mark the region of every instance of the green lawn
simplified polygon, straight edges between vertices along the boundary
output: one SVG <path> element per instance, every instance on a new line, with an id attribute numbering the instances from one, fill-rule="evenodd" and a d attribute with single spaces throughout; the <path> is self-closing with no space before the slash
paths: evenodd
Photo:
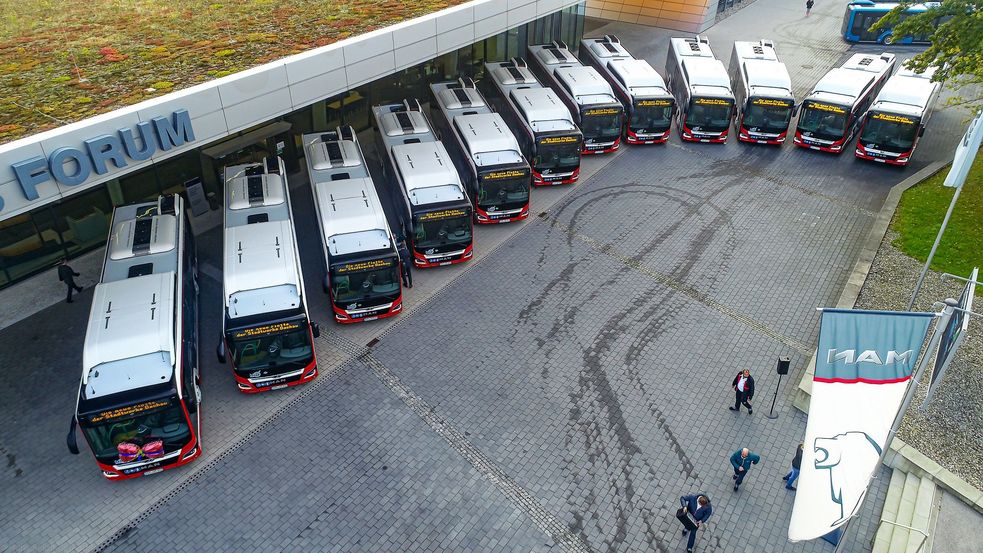
<path id="1" fill-rule="evenodd" d="M 467 1 L 461 0 L 127 0 L 0 0 L 0 144 L 284 57 Z"/>
<path id="2" fill-rule="evenodd" d="M 964 186 L 931 266 L 933 270 L 967 277 L 974 266 L 983 266 L 983 152 L 977 156 Z M 903 193 L 892 227 L 899 235 L 893 244 L 908 255 L 923 262 L 926 260 L 954 193 L 954 189 L 942 186 L 948 172 L 947 168 Z"/>

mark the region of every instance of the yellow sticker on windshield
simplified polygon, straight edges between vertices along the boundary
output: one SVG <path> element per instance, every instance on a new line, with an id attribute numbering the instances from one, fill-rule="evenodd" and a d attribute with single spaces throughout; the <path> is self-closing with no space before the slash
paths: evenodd
<path id="1" fill-rule="evenodd" d="M 845 114 L 846 110 L 843 108 L 838 106 L 820 103 L 814 102 L 810 102 L 808 107 L 819 110 L 824 111 L 840 114 Z"/>
<path id="2" fill-rule="evenodd" d="M 751 103 L 754 105 L 768 106 L 779 107 L 792 107 L 792 101 L 768 98 L 753 98 Z"/>
<path id="3" fill-rule="evenodd" d="M 584 114 L 587 116 L 606 115 L 616 115 L 620 113 L 620 110 L 615 108 L 594 108 L 592 109 L 585 110 Z"/>
<path id="4" fill-rule="evenodd" d="M 458 217 L 465 217 L 469 215 L 464 209 L 448 209 L 444 210 L 424 213 L 418 216 L 417 220 L 421 222 L 440 220 Z"/>
<path id="5" fill-rule="evenodd" d="M 257 337 L 271 334 L 275 334 L 295 330 L 301 328 L 301 324 L 293 322 L 280 322 L 236 331 L 233 335 L 234 339 Z"/>
<path id="6" fill-rule="evenodd" d="M 697 105 L 717 105 L 728 106 L 732 104 L 729 100 L 718 98 L 698 98 L 693 102 Z"/>
<path id="7" fill-rule="evenodd" d="M 521 178 L 529 176 L 529 170 L 522 170 L 514 169 L 512 170 L 496 171 L 483 174 L 482 176 L 484 180 L 497 180 L 513 178 Z"/>
<path id="8" fill-rule="evenodd" d="M 909 118 L 900 115 L 880 113 L 876 113 L 871 117 L 872 119 L 885 121 L 909 125 L 914 125 L 915 121 Z"/>
<path id="9" fill-rule="evenodd" d="M 665 100 L 640 100 L 635 104 L 640 107 L 667 107 L 672 105 L 672 101 L 667 99 Z"/>
<path id="10" fill-rule="evenodd" d="M 88 418 L 90 423 L 99 423 L 107 420 L 116 419 L 124 417 L 131 417 L 137 414 L 169 406 L 171 402 L 164 400 L 155 400 L 129 406 L 117 408 L 94 415 Z"/>
<path id="11" fill-rule="evenodd" d="M 331 268 L 335 274 L 344 274 L 354 272 L 378 269 L 391 267 L 395 265 L 395 260 L 390 258 L 391 259 L 380 259 L 356 262 L 349 263 Z"/>
<path id="12" fill-rule="evenodd" d="M 539 144 L 561 144 L 574 143 L 578 142 L 577 137 L 571 136 L 561 136 L 559 137 L 545 137 L 539 140 Z"/>

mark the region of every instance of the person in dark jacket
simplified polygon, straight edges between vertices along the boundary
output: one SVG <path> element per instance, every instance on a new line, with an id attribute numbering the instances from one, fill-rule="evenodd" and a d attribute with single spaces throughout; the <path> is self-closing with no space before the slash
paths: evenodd
<path id="1" fill-rule="evenodd" d="M 806 6 L 807 10 L 806 12 L 807 18 L 810 14 L 811 10 L 814 5 L 814 0 L 807 0 L 806 2 Z"/>
<path id="2" fill-rule="evenodd" d="M 401 263 L 401 273 L 403 285 L 408 288 L 413 288 L 411 271 L 412 263 L 412 258 L 407 244 L 405 235 L 400 235 L 397 240 L 397 248 Z"/>
<path id="3" fill-rule="evenodd" d="M 801 442 L 798 446 L 791 463 L 791 470 L 783 479 L 786 483 L 785 487 L 787 489 L 795 491 L 796 487 L 793 485 L 799 474 L 803 452 L 803 445 Z"/>
<path id="4" fill-rule="evenodd" d="M 751 453 L 749 449 L 745 447 L 734 452 L 730 458 L 730 462 L 734 471 L 733 479 L 735 480 L 734 489 L 735 493 L 738 490 L 752 464 L 758 464 L 760 461 L 760 456 L 756 454 Z"/>
<path id="5" fill-rule="evenodd" d="M 754 394 L 754 380 L 749 371 L 745 369 L 736 376 L 732 382 L 732 386 L 735 391 L 735 406 L 728 408 L 733 411 L 739 411 L 742 404 L 748 409 L 748 414 L 753 414 L 752 406 L 750 402 Z"/>
<path id="6" fill-rule="evenodd" d="M 83 291 L 83 287 L 76 285 L 73 278 L 81 275 L 72 269 L 67 263 L 67 259 L 62 259 L 58 266 L 58 276 L 60 281 L 64 282 L 67 286 L 67 303 L 73 303 L 72 294 L 73 296 L 73 291 L 79 292 Z"/>
<path id="7" fill-rule="evenodd" d="M 712 514 L 712 506 L 709 498 L 706 493 L 701 492 L 696 494 L 684 496 L 680 497 L 680 504 L 693 518 L 697 527 L 708 520 Z M 696 536 L 696 530 L 690 532 L 685 529 L 682 532 L 683 537 L 689 534 L 687 545 L 687 552 L 692 552 L 695 544 Z"/>

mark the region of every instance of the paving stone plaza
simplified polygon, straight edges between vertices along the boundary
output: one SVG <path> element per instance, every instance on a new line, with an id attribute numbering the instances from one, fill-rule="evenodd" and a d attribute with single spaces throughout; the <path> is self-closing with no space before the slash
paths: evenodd
<path id="1" fill-rule="evenodd" d="M 948 157 L 962 132 L 965 114 L 953 109 L 936 114 L 910 168 L 902 170 L 791 147 L 682 144 L 675 133 L 666 146 L 624 147 L 616 155 L 593 158 L 575 186 L 533 191 L 533 214 L 525 224 L 476 229 L 477 258 L 464 266 L 415 272 L 405 312 L 395 319 L 346 327 L 335 325 L 320 292 L 319 246 L 310 202 L 294 200 L 311 307 L 324 330 L 316 345 L 321 375 L 310 385 L 256 396 L 238 394 L 228 369 L 210 355 L 221 325 L 221 228 L 208 229 L 198 239 L 201 274 L 204 456 L 187 467 L 120 484 L 105 482 L 86 455 L 69 457 L 63 441 L 77 386 L 89 291 L 73 306 L 58 304 L 0 332 L 2 402 L 0 446 L 4 459 L 0 551 L 249 551 L 672 552 L 686 550 L 673 514 L 681 495 L 704 491 L 713 501 L 714 516 L 697 541 L 697 551 L 832 552 L 824 541 L 790 544 L 785 537 L 794 496 L 781 482 L 807 420 L 788 400 L 815 346 L 819 319 L 814 307 L 835 303 L 889 189 L 931 162 Z M 734 39 L 774 38 L 789 67 L 798 98 L 825 72 L 854 52 L 883 48 L 849 47 L 837 37 L 842 6 L 817 6 L 809 20 L 777 0 L 759 0 L 708 31 L 722 58 Z M 669 31 L 609 22 L 592 34 L 615 33 L 639 56 L 662 68 Z M 868 551 L 890 473 L 883 467 L 849 539 L 848 551 Z M 731 378 L 745 367 L 757 378 L 754 415 L 732 412 Z M 745 445 L 763 458 L 734 493 L 728 456 Z M 778 389 L 774 420 L 765 417 L 779 381 L 773 371 L 778 356 L 790 356 L 792 371 Z M 309 186 L 298 176 L 293 197 L 310 199 Z M 902 58 L 916 50 L 891 47 Z M 42 382 L 51 394 L 35 394 Z"/>

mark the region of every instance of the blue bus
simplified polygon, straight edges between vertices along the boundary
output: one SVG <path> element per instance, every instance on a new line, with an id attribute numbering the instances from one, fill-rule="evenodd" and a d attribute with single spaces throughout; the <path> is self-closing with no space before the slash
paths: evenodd
<path id="1" fill-rule="evenodd" d="M 893 38 L 892 29 L 880 29 L 872 32 L 869 28 L 900 3 L 896 2 L 876 2 L 872 0 L 858 0 L 849 3 L 846 8 L 842 30 L 842 34 L 845 40 L 849 42 L 877 43 L 886 44 L 892 43 L 903 44 L 925 44 L 929 42 L 930 35 L 909 36 L 898 39 Z M 910 5 L 905 11 L 903 17 L 924 13 L 929 10 L 939 6 L 941 2 L 926 2 L 926 3 Z M 935 23 L 935 27 L 942 23 L 943 18 L 938 18 Z"/>

